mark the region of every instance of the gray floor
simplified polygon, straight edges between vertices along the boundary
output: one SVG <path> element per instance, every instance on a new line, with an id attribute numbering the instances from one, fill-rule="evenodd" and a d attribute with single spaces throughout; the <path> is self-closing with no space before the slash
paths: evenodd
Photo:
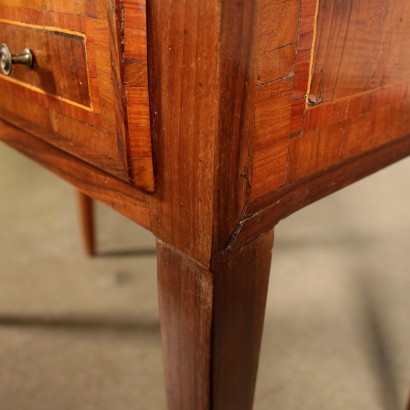
<path id="1" fill-rule="evenodd" d="M 98 244 L 100 256 L 91 260 L 84 255 L 81 244 L 73 188 L 0 143 L 0 397 L 0 410 L 114 410 L 165 409 L 156 291 L 154 238 L 103 205 L 98 206 Z M 302 211 L 280 224 L 277 230 L 255 406 L 255 410 L 363 410 L 403 409 L 410 381 L 410 189 L 410 161 L 406 160 Z"/>

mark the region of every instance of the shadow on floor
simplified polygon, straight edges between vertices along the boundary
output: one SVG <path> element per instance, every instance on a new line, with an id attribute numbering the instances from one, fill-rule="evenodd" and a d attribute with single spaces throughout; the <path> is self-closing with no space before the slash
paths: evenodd
<path id="1" fill-rule="evenodd" d="M 376 381 L 377 381 L 380 402 L 383 403 L 383 409 L 390 410 L 404 410 L 405 404 L 401 403 L 400 394 L 398 390 L 399 382 L 396 374 L 394 370 L 392 350 L 393 352 L 393 345 L 390 341 L 389 335 L 383 324 L 383 316 L 380 311 L 381 303 L 377 299 L 377 289 L 371 286 L 369 280 L 366 280 L 362 272 L 358 272 L 355 276 L 355 288 L 358 294 L 358 298 L 364 316 L 366 327 L 362 330 L 366 336 L 368 348 L 366 352 Z"/>
<path id="2" fill-rule="evenodd" d="M 123 257 L 127 257 L 150 256 L 154 256 L 156 255 L 156 251 L 155 247 L 150 249 L 133 249 L 113 250 L 99 251 L 97 250 L 95 257 L 120 258 Z"/>

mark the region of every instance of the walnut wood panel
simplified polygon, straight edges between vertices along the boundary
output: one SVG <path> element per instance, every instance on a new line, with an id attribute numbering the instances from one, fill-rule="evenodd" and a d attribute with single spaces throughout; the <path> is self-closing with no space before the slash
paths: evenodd
<path id="1" fill-rule="evenodd" d="M 256 27 L 257 35 L 253 46 L 257 51 L 258 74 L 255 79 L 256 97 L 254 102 L 255 120 L 250 200 L 253 201 L 267 194 L 347 160 L 351 157 L 408 134 L 410 130 L 409 89 L 410 85 L 410 46 L 407 40 L 409 33 L 410 7 L 408 2 L 400 1 L 393 2 L 352 0 L 344 2 L 333 0 L 272 1 L 258 0 Z"/>
<path id="2" fill-rule="evenodd" d="M 102 169 L 147 191 L 153 191 L 154 185 L 150 129 L 147 69 L 146 31 L 142 31 L 138 42 L 124 35 L 129 21 L 135 22 L 127 10 L 139 9 L 138 30 L 146 28 L 145 13 L 145 1 L 126 0 L 125 14 L 119 1 L 100 2 L 96 1 L 58 2 L 47 0 L 29 5 L 23 2 L 0 0 L 1 18 L 8 21 L 0 26 L 0 35 L 15 52 L 25 47 L 31 47 L 36 58 L 36 64 L 33 70 L 16 66 L 10 78 L 0 77 L 1 88 L 9 92 L 9 98 L 0 102 L 0 116 L 21 128 Z M 139 81 L 133 84 L 140 92 L 140 97 L 127 103 L 128 90 L 135 91 L 126 82 L 125 67 L 130 66 L 123 49 L 139 51 L 139 65 L 145 67 Z M 130 130 L 128 126 L 128 119 L 134 119 Z M 124 44 L 124 37 L 130 44 Z"/>

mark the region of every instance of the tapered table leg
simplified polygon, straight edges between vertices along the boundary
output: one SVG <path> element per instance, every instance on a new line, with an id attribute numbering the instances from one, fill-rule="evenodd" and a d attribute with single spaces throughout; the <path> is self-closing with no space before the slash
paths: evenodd
<path id="1" fill-rule="evenodd" d="M 263 325 L 274 232 L 269 232 L 238 249 L 215 256 L 211 270 L 205 268 L 163 243 L 158 242 L 158 281 L 163 352 L 168 404 L 169 410 L 252 410 Z"/>
<path id="2" fill-rule="evenodd" d="M 80 215 L 80 219 L 83 237 L 83 241 L 86 251 L 88 255 L 95 255 L 96 250 L 95 247 L 95 234 L 94 211 L 94 203 L 92 198 L 86 195 L 80 191 L 77 191 L 78 200 Z"/>

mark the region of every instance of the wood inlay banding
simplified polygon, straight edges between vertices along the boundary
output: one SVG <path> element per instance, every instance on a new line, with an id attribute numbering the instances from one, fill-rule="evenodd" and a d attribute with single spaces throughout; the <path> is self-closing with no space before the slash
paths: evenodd
<path id="1" fill-rule="evenodd" d="M 344 2 L 336 0 L 268 1 L 258 0 L 257 34 L 254 45 L 257 51 L 257 62 L 254 141 L 252 178 L 250 200 L 254 200 L 289 184 L 347 160 L 352 155 L 356 155 L 409 133 L 410 44 L 406 39 L 410 37 L 410 4 L 406 2 L 387 3 L 381 0 L 351 0 Z M 273 57 L 269 59 L 266 52 L 271 47 L 279 61 L 273 63 Z M 285 50 L 293 48 L 295 52 L 293 62 Z M 276 91 L 269 93 L 269 86 Z M 283 27 L 288 29 L 285 37 Z M 295 32 L 294 22 L 298 22 Z M 280 7 L 282 14 L 275 8 Z"/>
<path id="2" fill-rule="evenodd" d="M 129 137 L 130 145 L 129 143 L 131 165 L 133 169 L 135 178 L 139 186 L 148 191 L 154 191 L 154 174 L 153 167 L 149 99 L 148 80 L 147 57 L 147 34 L 146 11 L 146 0 L 123 0 L 124 20 L 124 78 L 128 109 Z"/>
<path id="3" fill-rule="evenodd" d="M 89 87 L 89 82 L 86 57 L 86 39 L 85 34 L 72 31 L 64 31 L 58 28 L 25 24 L 0 19 L 0 29 L 2 41 L 7 44 L 13 53 L 20 52 L 29 46 L 34 54 L 35 64 L 31 70 L 22 65 L 13 67 L 12 76 L 8 77 L 2 76 L 2 80 L 9 81 L 31 90 L 79 107 L 92 111 L 92 104 Z M 71 68 L 75 66 L 75 73 Z"/>
<path id="4" fill-rule="evenodd" d="M 0 22 L 1 42 L 6 42 L 14 54 L 27 47 L 32 49 L 36 62 L 33 69 L 16 65 L 10 77 L 0 76 L 1 87 L 10 96 L 0 103 L 0 115 L 17 126 L 54 145 L 147 191 L 154 190 L 148 87 L 146 22 L 145 0 L 111 0 L 104 2 L 93 0 L 78 0 L 74 2 L 43 0 L 35 2 L 0 0 Z"/>
<path id="5" fill-rule="evenodd" d="M 298 42 L 295 64 L 294 79 L 294 90 L 292 102 L 292 107 L 290 127 L 290 137 L 294 137 L 300 134 L 303 129 L 305 112 L 307 101 L 307 97 L 309 93 L 313 60 L 314 45 L 316 37 L 316 22 L 319 4 L 319 0 L 309 0 L 301 2 Z"/>
<path id="6" fill-rule="evenodd" d="M 274 186 L 281 186 L 286 182 L 287 174 L 286 168 L 291 104 L 294 86 L 295 58 L 297 47 L 299 0 L 275 0 L 258 0 L 257 27 L 255 35 L 256 59 L 257 72 L 256 77 L 256 90 L 255 105 L 252 107 L 255 111 L 254 147 L 253 160 L 251 198 L 255 198 L 263 194 L 267 179 Z"/>

